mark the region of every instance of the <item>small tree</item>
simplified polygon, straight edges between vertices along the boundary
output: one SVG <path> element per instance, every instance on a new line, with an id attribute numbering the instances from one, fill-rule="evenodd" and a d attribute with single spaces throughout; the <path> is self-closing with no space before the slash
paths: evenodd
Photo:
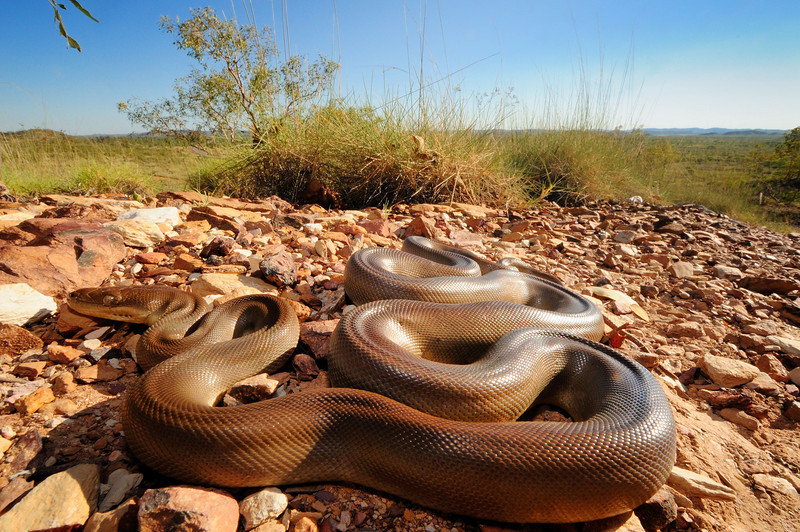
<path id="1" fill-rule="evenodd" d="M 163 17 L 160 22 L 162 30 L 175 37 L 174 44 L 200 64 L 188 76 L 175 80 L 175 96 L 155 103 L 133 99 L 119 104 L 120 111 L 127 113 L 129 120 L 157 133 L 196 137 L 206 130 L 233 139 L 243 129 L 249 131 L 255 143 L 279 129 L 287 118 L 300 117 L 313 103 L 326 94 L 339 64 L 321 56 L 311 64 L 302 56 L 292 55 L 282 61 L 270 29 L 266 27 L 259 30 L 253 25 L 240 25 L 234 20 L 222 20 L 208 7 L 191 11 L 192 17 L 184 21 Z"/>
<path id="2" fill-rule="evenodd" d="M 784 142 L 775 147 L 775 151 L 777 166 L 780 178 L 786 185 L 796 187 L 800 186 L 800 127 L 796 127 L 784 135 Z"/>

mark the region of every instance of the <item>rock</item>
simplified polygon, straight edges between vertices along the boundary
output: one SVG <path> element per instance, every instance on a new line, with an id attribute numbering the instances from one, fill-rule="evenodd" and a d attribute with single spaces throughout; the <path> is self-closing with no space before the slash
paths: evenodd
<path id="1" fill-rule="evenodd" d="M 736 500 L 736 494 L 733 489 L 717 482 L 708 477 L 674 466 L 667 481 L 668 485 L 674 488 L 689 497 L 697 497 L 709 499 L 731 501 Z"/>
<path id="2" fill-rule="evenodd" d="M 8 482 L 8 477 L 26 469 L 33 460 L 42 450 L 42 441 L 41 436 L 37 430 L 31 429 L 16 440 L 12 450 L 9 454 L 15 456 L 11 462 L 4 464 L 0 471 L 0 486 L 5 486 Z"/>
<path id="3" fill-rule="evenodd" d="M 772 344 L 778 346 L 783 352 L 791 355 L 800 356 L 800 341 L 775 335 L 767 336 L 767 341 Z"/>
<path id="4" fill-rule="evenodd" d="M 319 375 L 320 371 L 313 357 L 303 353 L 297 353 L 292 359 L 292 365 L 296 372 L 299 379 L 302 380 L 310 380 Z"/>
<path id="5" fill-rule="evenodd" d="M 752 431 L 756 431 L 760 426 L 759 420 L 740 410 L 733 408 L 725 408 L 720 411 L 720 416 L 727 420 L 744 427 Z"/>
<path id="6" fill-rule="evenodd" d="M 119 379 L 125 372 L 121 369 L 115 368 L 109 364 L 107 360 L 100 360 L 97 364 L 90 366 L 82 367 L 75 371 L 74 376 L 78 381 L 85 383 L 89 383 L 111 381 Z"/>
<path id="7" fill-rule="evenodd" d="M 328 320 L 321 320 L 301 323 L 300 328 L 300 341 L 313 353 L 315 360 L 323 360 L 327 358 L 328 350 L 328 341 L 330 336 L 338 323 L 339 319 L 332 319 Z"/>
<path id="8" fill-rule="evenodd" d="M 742 327 L 742 332 L 745 334 L 753 334 L 761 336 L 767 336 L 774 335 L 778 332 L 777 325 L 774 321 L 768 320 L 761 320 L 761 321 L 749 324 Z"/>
<path id="9" fill-rule="evenodd" d="M 797 386 L 800 386 L 800 367 L 797 367 L 788 372 L 788 377 L 791 382 Z"/>
<path id="10" fill-rule="evenodd" d="M 16 401 L 15 406 L 17 410 L 20 414 L 25 415 L 35 412 L 44 405 L 55 400 L 54 393 L 50 387 L 42 387 L 30 394 Z"/>
<path id="11" fill-rule="evenodd" d="M 203 273 L 191 284 L 192 292 L 196 295 L 203 297 L 210 295 L 224 295 L 240 289 L 251 289 L 249 293 L 262 293 L 274 295 L 278 294 L 277 290 L 274 286 L 267 283 L 260 279 L 245 275 L 214 273 Z"/>
<path id="12" fill-rule="evenodd" d="M 756 292 L 764 294 L 770 294 L 775 293 L 784 295 L 796 290 L 800 290 L 800 283 L 792 280 L 773 277 L 745 276 L 738 281 L 738 286 Z"/>
<path id="13" fill-rule="evenodd" d="M 701 360 L 700 367 L 709 378 L 718 385 L 729 388 L 741 385 L 751 381 L 759 375 L 760 371 L 758 368 L 749 363 L 709 354 L 705 354 Z"/>
<path id="14" fill-rule="evenodd" d="M 750 382 L 745 385 L 745 388 L 754 390 L 765 395 L 776 395 L 781 392 L 781 387 L 771 376 L 764 372 L 760 372 L 758 376 Z"/>
<path id="15" fill-rule="evenodd" d="M 238 526 L 239 516 L 239 506 L 236 500 L 226 492 L 216 489 L 187 486 L 175 486 L 157 489 L 150 489 L 144 492 L 139 502 L 138 524 L 140 532 L 160 532 L 173 529 L 175 523 L 180 523 L 180 529 L 196 532 L 235 532 Z"/>
<path id="16" fill-rule="evenodd" d="M 291 287 L 295 286 L 297 282 L 297 269 L 295 261 L 290 254 L 284 251 L 280 251 L 265 258 L 260 262 L 259 269 L 263 275 L 266 281 L 280 287 L 286 286 Z"/>
<path id="17" fill-rule="evenodd" d="M 712 268 L 714 276 L 718 278 L 725 279 L 741 279 L 744 275 L 739 269 L 734 267 L 718 264 Z"/>
<path id="18" fill-rule="evenodd" d="M 39 292 L 26 283 L 12 283 L 0 285 L 0 323 L 19 326 L 39 321 L 56 311 L 57 305 L 53 298 Z"/>
<path id="19" fill-rule="evenodd" d="M 421 236 L 432 239 L 440 235 L 441 232 L 436 228 L 434 220 L 423 215 L 420 215 L 413 219 L 406 228 L 405 237 L 412 236 Z"/>
<path id="20" fill-rule="evenodd" d="M 800 401 L 792 401 L 789 405 L 784 414 L 787 418 L 800 423 Z"/>
<path id="21" fill-rule="evenodd" d="M 0 492 L 0 512 L 2 512 L 10 505 L 34 487 L 34 482 L 26 480 L 23 476 L 18 476 L 11 480 Z"/>
<path id="22" fill-rule="evenodd" d="M 267 519 L 279 517 L 286 509 L 288 505 L 288 497 L 276 488 L 270 487 L 248 496 L 243 499 L 239 504 L 239 510 L 245 522 L 245 530 L 249 530 L 258 526 L 265 522 Z"/>
<path id="23" fill-rule="evenodd" d="M 205 264 L 204 260 L 188 253 L 180 253 L 175 259 L 173 266 L 174 269 L 191 272 L 200 270 Z"/>
<path id="24" fill-rule="evenodd" d="M 703 327 L 699 323 L 690 321 L 686 322 L 682 322 L 671 325 L 667 330 L 667 336 L 674 338 L 700 338 L 705 335 Z"/>
<path id="25" fill-rule="evenodd" d="M 61 345 L 52 342 L 47 348 L 48 357 L 50 361 L 59 364 L 68 364 L 87 353 L 79 349 L 73 347 Z"/>
<path id="26" fill-rule="evenodd" d="M 42 339 L 27 330 L 14 324 L 0 323 L 0 357 L 7 356 L 16 357 L 32 349 L 41 349 L 43 345 Z"/>
<path id="27" fill-rule="evenodd" d="M 620 243 L 625 244 L 629 244 L 635 239 L 637 235 L 636 231 L 628 230 L 623 230 L 617 232 L 614 236 L 614 241 Z"/>
<path id="28" fill-rule="evenodd" d="M 172 205 L 166 207 L 139 209 L 132 209 L 122 213 L 117 218 L 117 220 L 128 220 L 147 221 L 155 223 L 161 223 L 166 224 L 172 227 L 181 223 L 181 218 L 178 209 Z"/>
<path id="29" fill-rule="evenodd" d="M 107 198 L 88 197 L 57 194 L 49 194 L 41 198 L 42 202 L 52 205 L 75 205 L 89 207 L 98 205 L 117 215 L 121 214 L 132 209 L 142 209 L 146 206 L 138 201 Z"/>
<path id="30" fill-rule="evenodd" d="M 14 369 L 14 374 L 18 376 L 33 380 L 39 376 L 45 368 L 47 363 L 46 361 L 33 361 L 31 362 L 27 362 L 19 363 Z"/>
<path id="31" fill-rule="evenodd" d="M 106 486 L 107 489 L 98 507 L 98 511 L 105 512 L 117 506 L 131 490 L 140 484 L 143 478 L 142 473 L 130 473 L 126 470 L 121 468 L 115 470 L 110 473 Z"/>
<path id="32" fill-rule="evenodd" d="M 139 248 L 144 248 L 159 245 L 166 237 L 156 223 L 150 221 L 134 219 L 107 222 L 104 226 L 118 233 L 122 236 L 124 242 L 127 246 Z"/>
<path id="33" fill-rule="evenodd" d="M 0 284 L 26 283 L 43 294 L 60 298 L 76 288 L 98 285 L 111 273 L 113 266 L 125 258 L 127 250 L 120 235 L 106 228 L 87 223 L 55 225 L 51 233 L 33 241 L 27 246 L 0 246 Z"/>
<path id="34" fill-rule="evenodd" d="M 142 252 L 135 255 L 135 260 L 140 263 L 145 264 L 151 264 L 155 265 L 159 264 L 163 262 L 168 258 L 167 254 L 160 252 Z"/>
<path id="35" fill-rule="evenodd" d="M 130 499 L 113 510 L 105 512 L 97 512 L 92 515 L 86 523 L 83 532 L 136 532 L 138 529 L 138 506 L 134 499 Z"/>
<path id="36" fill-rule="evenodd" d="M 452 207 L 456 209 L 468 217 L 473 218 L 485 218 L 490 215 L 494 215 L 497 210 L 485 206 L 469 204 L 457 202 L 453 202 Z"/>
<path id="37" fill-rule="evenodd" d="M 35 214 L 32 212 L 24 212 L 19 211 L 11 213 L 5 214 L 0 215 L 0 229 L 4 229 L 10 227 L 16 226 L 21 222 L 35 217 Z"/>
<path id="38" fill-rule="evenodd" d="M 96 507 L 100 484 L 100 467 L 95 464 L 80 464 L 46 478 L 5 514 L 0 517 L 0 529 L 11 531 L 38 530 L 83 526 Z"/>
<path id="39" fill-rule="evenodd" d="M 674 496 L 666 487 L 662 487 L 646 502 L 634 509 L 634 512 L 641 522 L 642 525 L 645 530 L 661 530 L 677 518 L 677 507 Z"/>
<path id="40" fill-rule="evenodd" d="M 52 380 L 52 387 L 53 393 L 57 396 L 65 395 L 74 391 L 77 387 L 77 385 L 72 374 L 68 372 L 62 372 Z"/>
<path id="41" fill-rule="evenodd" d="M 375 234 L 385 238 L 390 238 L 392 234 L 388 220 L 384 218 L 378 218 L 374 219 L 371 219 L 359 221 L 357 225 L 364 228 L 368 233 Z"/>
<path id="42" fill-rule="evenodd" d="M 205 220 L 213 227 L 223 230 L 229 230 L 237 234 L 245 230 L 244 222 L 254 213 L 246 214 L 245 212 L 230 208 L 210 205 L 206 206 L 196 206 L 187 214 L 186 221 L 194 221 Z M 259 214 L 258 219 L 262 219 Z"/>
<path id="43" fill-rule="evenodd" d="M 71 416 L 77 412 L 80 408 L 75 402 L 70 399 L 65 397 L 61 397 L 54 400 L 53 402 L 46 404 L 39 409 L 39 412 L 60 415 Z"/>
<path id="44" fill-rule="evenodd" d="M 789 373 L 777 357 L 769 353 L 765 353 L 756 360 L 756 365 L 760 370 L 768 375 L 773 379 L 779 382 L 789 382 Z"/>
<path id="45" fill-rule="evenodd" d="M 779 493 L 797 499 L 799 498 L 797 491 L 791 482 L 783 478 L 765 474 L 757 473 L 753 475 L 753 481 L 759 486 L 770 492 Z"/>
<path id="46" fill-rule="evenodd" d="M 255 402 L 269 398 L 275 391 L 280 382 L 271 378 L 267 374 L 261 373 L 242 380 L 236 383 L 231 387 L 230 394 L 232 396 L 240 402 L 245 403 Z"/>
<path id="47" fill-rule="evenodd" d="M 681 261 L 670 264 L 667 268 L 667 271 L 672 275 L 677 278 L 684 278 L 691 277 L 694 273 L 694 264 L 687 262 L 679 262 Z"/>
<path id="48" fill-rule="evenodd" d="M 293 522 L 293 532 L 318 532 L 318 527 L 315 520 L 309 517 L 310 516 L 303 515 Z"/>

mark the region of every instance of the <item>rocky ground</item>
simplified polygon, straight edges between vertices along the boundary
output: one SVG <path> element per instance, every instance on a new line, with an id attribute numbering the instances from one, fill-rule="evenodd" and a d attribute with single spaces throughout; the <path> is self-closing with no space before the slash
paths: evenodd
<path id="1" fill-rule="evenodd" d="M 687 530 L 797 530 L 800 526 L 800 328 L 800 234 L 781 235 L 740 223 L 693 205 L 665 207 L 633 203 L 564 208 L 552 205 L 519 213 L 468 205 L 399 205 L 389 210 L 327 210 L 316 205 L 294 206 L 276 198 L 251 202 L 202 196 L 194 193 L 168 193 L 146 204 L 119 198 L 43 197 L 40 203 L 0 203 L 0 451 L 0 530 L 52 529 L 98 531 L 141 530 L 415 530 L 537 530 L 541 527 L 483 523 L 437 512 L 356 486 L 327 485 L 227 491 L 181 486 L 142 467 L 127 448 L 118 415 L 125 389 L 141 373 L 131 353 L 140 326 L 98 321 L 71 313 L 63 304 L 64 296 L 79 286 L 161 284 L 186 288 L 217 301 L 252 292 L 275 293 L 292 301 L 302 323 L 300 346 L 284 372 L 235 388 L 224 400 L 228 403 L 329 385 L 326 376 L 327 339 L 347 303 L 341 283 L 347 256 L 366 245 L 400 247 L 404 235 L 432 236 L 495 259 L 514 255 L 559 277 L 567 286 L 594 299 L 606 318 L 607 342 L 645 365 L 658 377 L 673 406 L 678 429 L 678 467 L 664 490 L 635 514 L 599 523 L 566 526 L 566 530 L 646 529 Z"/>

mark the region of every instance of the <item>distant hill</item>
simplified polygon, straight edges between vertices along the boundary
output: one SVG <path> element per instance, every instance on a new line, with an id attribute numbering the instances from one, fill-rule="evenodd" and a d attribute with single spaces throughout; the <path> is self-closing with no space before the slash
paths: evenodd
<path id="1" fill-rule="evenodd" d="M 775 129 L 739 129 L 717 128 L 644 128 L 643 131 L 654 136 L 669 136 L 692 135 L 739 135 L 743 136 L 764 135 L 782 135 L 787 131 Z"/>

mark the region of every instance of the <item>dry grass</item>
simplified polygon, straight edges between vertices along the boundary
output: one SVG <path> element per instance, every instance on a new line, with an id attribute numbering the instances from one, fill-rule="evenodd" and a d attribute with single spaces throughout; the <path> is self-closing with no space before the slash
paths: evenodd
<path id="1" fill-rule="evenodd" d="M 255 150 L 247 150 L 219 176 L 200 176 L 193 184 L 200 188 L 208 188 L 217 193 L 242 193 L 255 196 L 275 193 L 296 201 L 308 182 L 317 179 L 337 193 L 345 204 L 354 206 L 394 204 L 400 202 L 438 202 L 461 201 L 496 204 L 520 203 L 526 199 L 516 175 L 508 172 L 501 157 L 498 138 L 488 133 L 473 132 L 470 127 L 453 127 L 444 121 L 427 119 L 413 124 L 404 113 L 366 108 L 331 106 L 317 110 L 304 120 L 285 124 L 281 130 L 267 139 Z"/>

